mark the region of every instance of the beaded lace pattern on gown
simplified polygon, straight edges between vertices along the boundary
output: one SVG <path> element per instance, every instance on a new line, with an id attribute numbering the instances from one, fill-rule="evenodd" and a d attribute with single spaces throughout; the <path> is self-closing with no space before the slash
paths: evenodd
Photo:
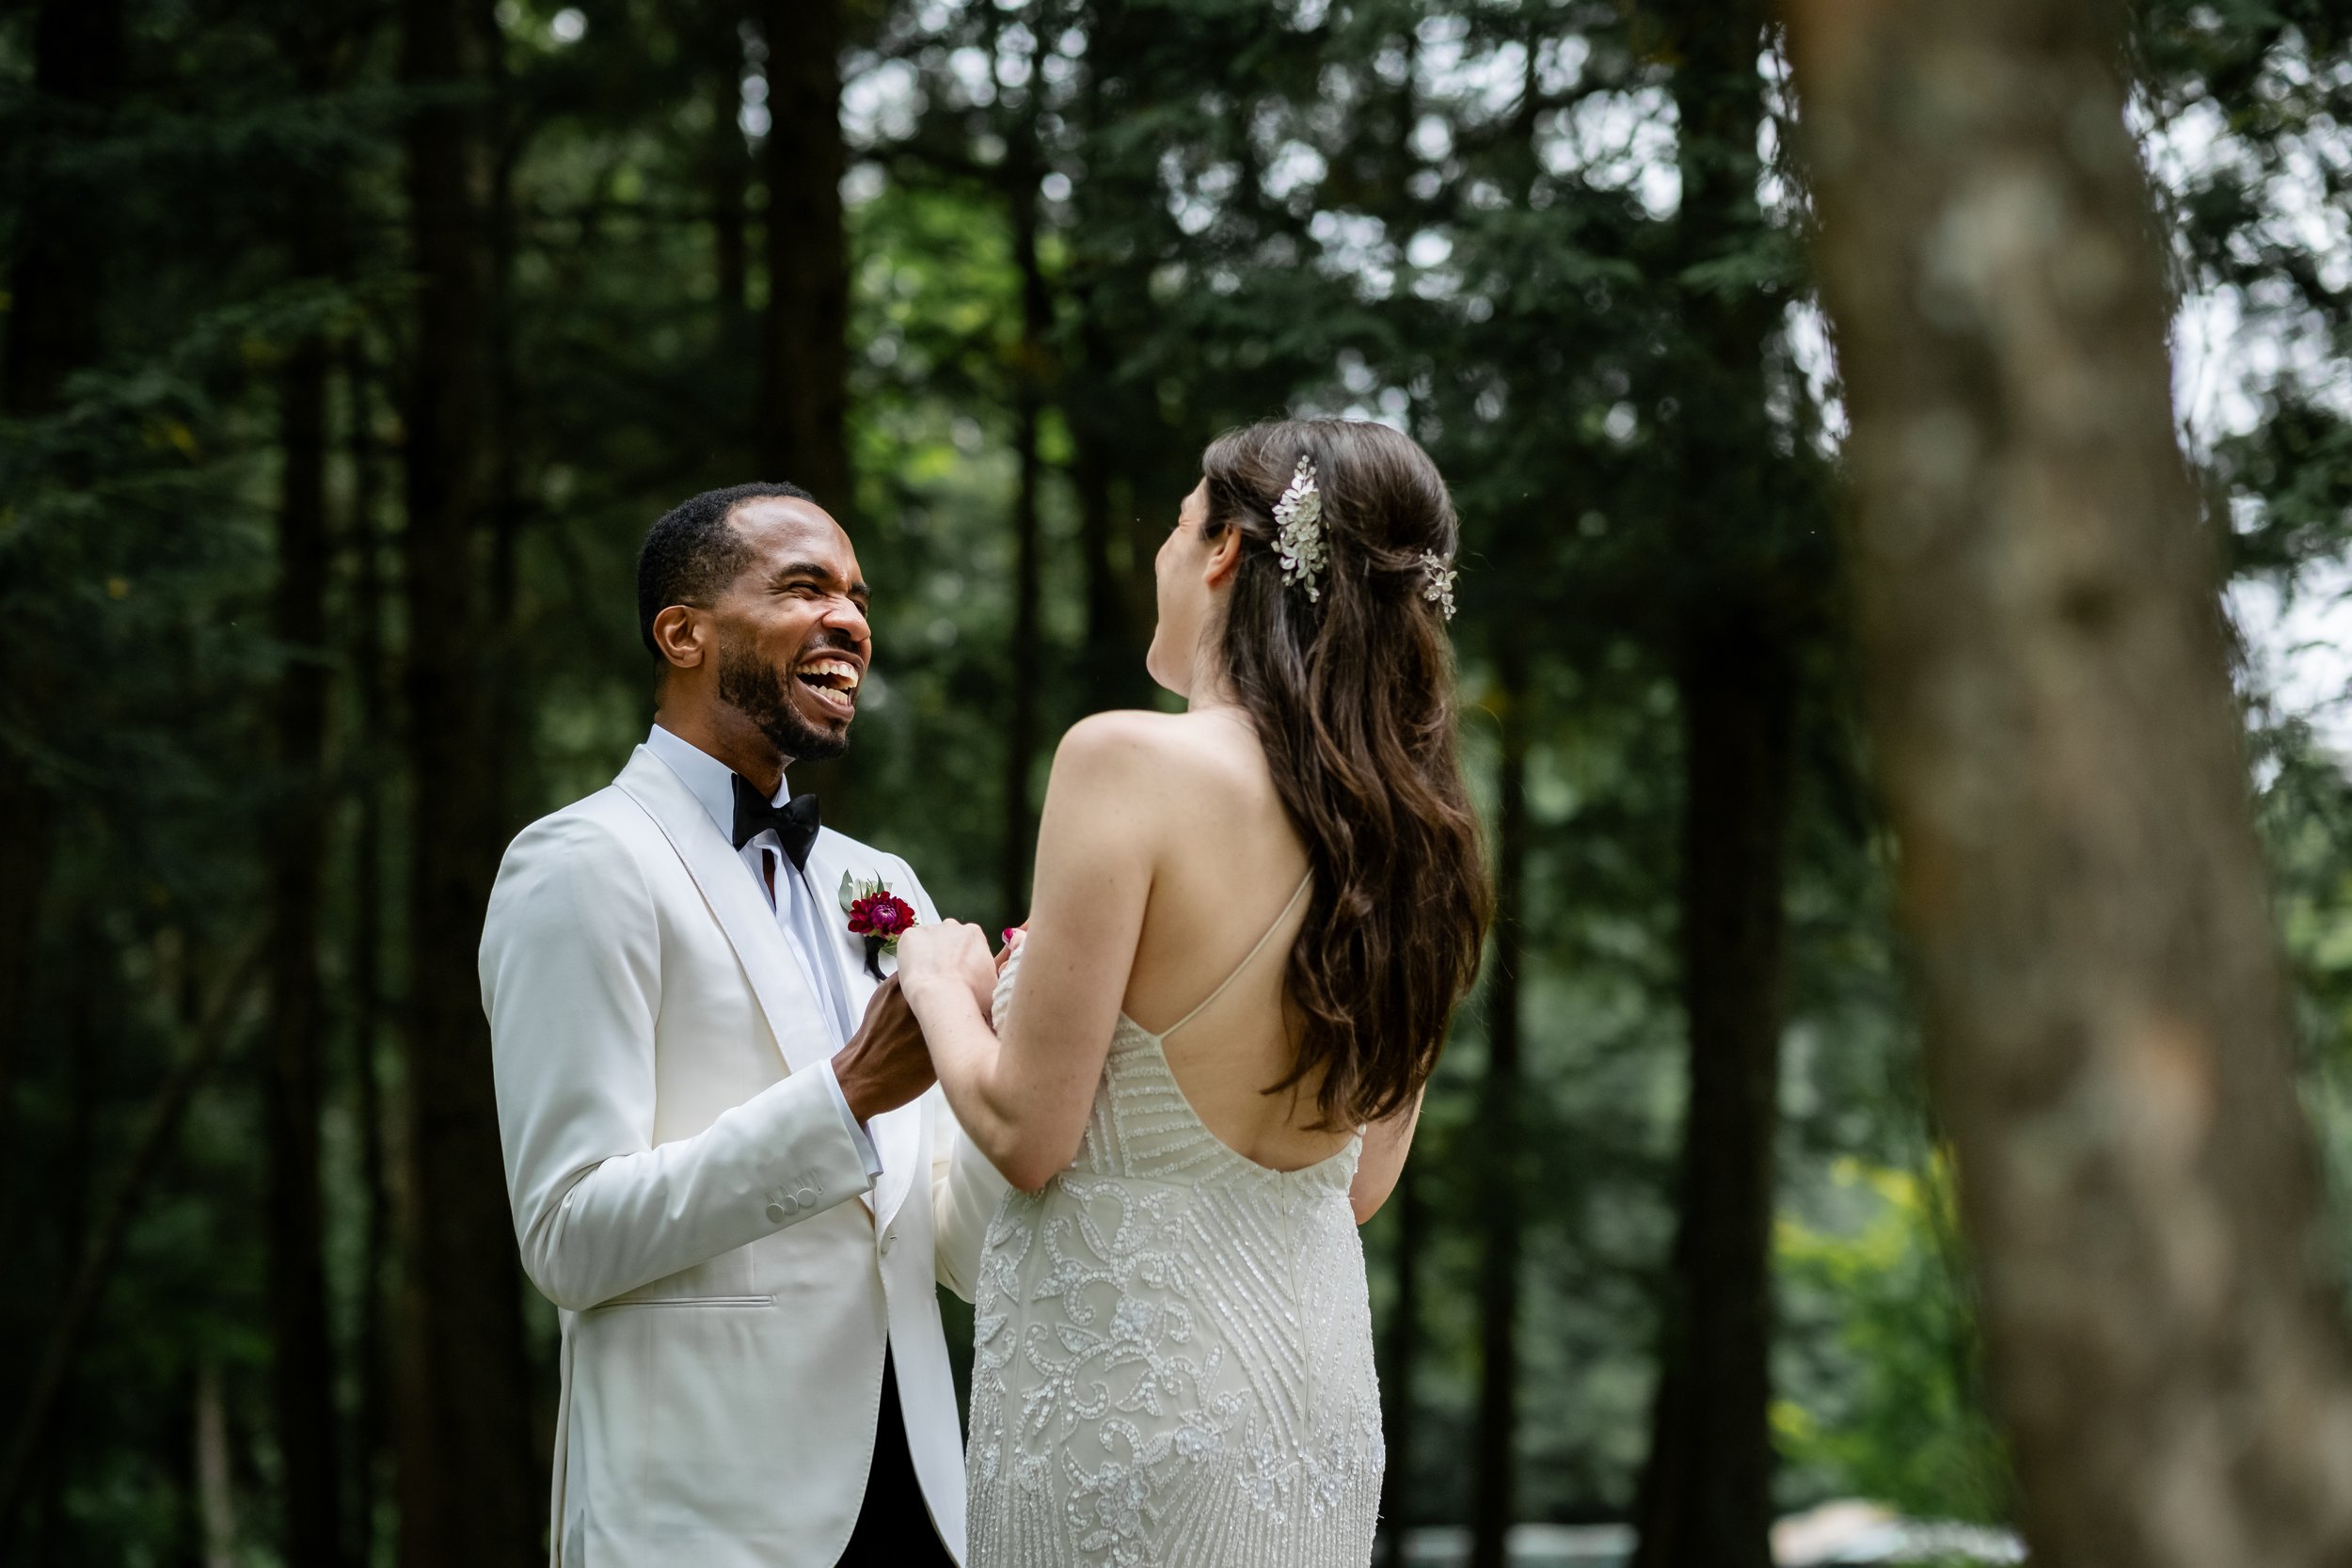
<path id="1" fill-rule="evenodd" d="M 978 1568 L 1363 1568 L 1372 1553 L 1384 1454 L 1363 1256 L 1348 1196 L 1361 1137 L 1314 1165 L 1280 1173 L 1241 1156 L 1207 1130 L 1177 1085 L 1158 1037 L 1120 1016 L 1077 1159 L 1039 1194 L 1010 1193 L 987 1230 L 978 1286 L 968 1465 L 970 1564 Z M 1263 939 L 1222 986 L 1167 1035 L 1197 1017 L 1266 950 Z M 995 1016 L 1009 1016 L 1019 951 L 997 982 Z M 1268 933 L 1279 930 L 1308 889 L 1305 883 Z"/>

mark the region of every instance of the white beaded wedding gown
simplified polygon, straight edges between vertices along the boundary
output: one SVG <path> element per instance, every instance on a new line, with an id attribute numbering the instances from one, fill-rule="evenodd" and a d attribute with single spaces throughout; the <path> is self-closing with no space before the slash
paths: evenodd
<path id="1" fill-rule="evenodd" d="M 1161 1037 L 1120 1017 L 1077 1159 L 1038 1194 L 1010 1193 L 987 1231 L 977 1298 L 968 1471 L 970 1565 L 982 1568 L 1364 1568 L 1372 1552 L 1384 1458 L 1364 1261 L 1349 1199 L 1361 1137 L 1311 1166 L 1278 1173 L 1222 1145 L 1195 1114 L 1170 1071 L 1162 1043 L 1207 1007 L 1267 949 L 1263 939 L 1216 992 Z M 1017 950 L 997 983 L 995 1017 L 1017 1006 Z M 1305 885 L 1266 936 L 1284 927 Z"/>

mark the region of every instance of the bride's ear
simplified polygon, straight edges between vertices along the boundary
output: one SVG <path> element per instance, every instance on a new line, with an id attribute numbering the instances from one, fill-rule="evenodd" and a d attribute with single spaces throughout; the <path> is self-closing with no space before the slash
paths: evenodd
<path id="1" fill-rule="evenodd" d="M 1210 547 L 1203 576 L 1204 584 L 1213 591 L 1230 586 L 1238 570 L 1239 562 L 1246 543 L 1242 528 L 1230 525 Z"/>

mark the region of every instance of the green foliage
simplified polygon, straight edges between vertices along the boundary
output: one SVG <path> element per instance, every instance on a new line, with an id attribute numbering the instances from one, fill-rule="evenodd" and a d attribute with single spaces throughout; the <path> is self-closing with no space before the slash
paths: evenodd
<path id="1" fill-rule="evenodd" d="M 1917 1517 L 1995 1523 L 2009 1516 L 2007 1460 L 1983 1407 L 1976 1346 L 1955 1254 L 1957 1230 L 1948 1169 L 1939 1160 L 1920 1175 L 1840 1158 L 1830 1172 L 1841 1223 L 1819 1228 L 1784 1214 L 1774 1244 L 1780 1289 L 1791 1318 L 1805 1324 L 1819 1358 L 1810 1377 L 1783 1379 L 1805 1390 L 1775 1401 L 1772 1418 L 1782 1457 L 1829 1494 L 1865 1497 Z"/>

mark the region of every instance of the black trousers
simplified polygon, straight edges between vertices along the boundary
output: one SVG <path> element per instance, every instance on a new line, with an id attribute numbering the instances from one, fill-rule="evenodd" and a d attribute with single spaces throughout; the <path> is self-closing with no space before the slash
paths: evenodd
<path id="1" fill-rule="evenodd" d="M 838 1568 L 954 1568 L 954 1561 L 936 1533 L 912 1464 L 896 1380 L 895 1362 L 886 1347 L 875 1448 L 859 1517 Z"/>

